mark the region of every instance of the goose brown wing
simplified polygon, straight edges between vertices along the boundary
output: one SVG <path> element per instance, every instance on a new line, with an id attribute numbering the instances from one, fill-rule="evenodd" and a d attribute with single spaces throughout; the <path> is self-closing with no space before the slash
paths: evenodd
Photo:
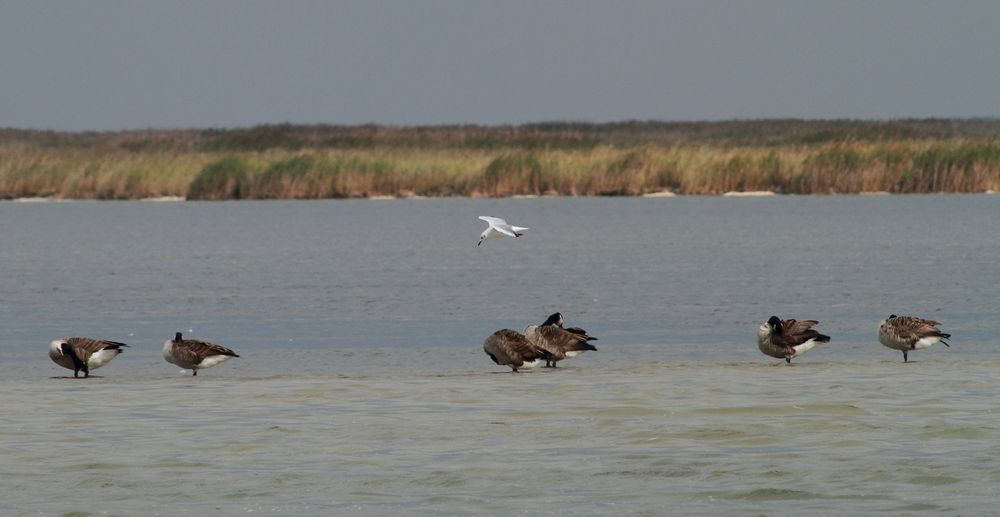
<path id="1" fill-rule="evenodd" d="M 811 339 L 815 339 L 819 342 L 828 342 L 830 338 L 811 328 L 819 322 L 815 320 L 801 320 L 790 319 L 781 321 L 782 327 L 782 331 L 780 334 L 772 333 L 771 340 L 774 345 L 788 349 L 806 342 Z"/>
<path id="2" fill-rule="evenodd" d="M 505 329 L 497 332 L 498 344 L 510 355 L 515 355 L 525 362 L 531 362 L 540 358 L 545 359 L 551 358 L 551 354 L 547 351 L 533 344 L 523 335 L 513 330 Z"/>
<path id="3" fill-rule="evenodd" d="M 596 350 L 596 347 L 587 343 L 587 338 L 586 334 L 579 334 L 554 326 L 537 327 L 537 333 L 545 344 L 543 347 L 550 350 L 557 349 L 562 355 L 569 351 L 573 351 Z"/>
<path id="4" fill-rule="evenodd" d="M 598 338 L 591 336 L 589 336 L 586 330 L 576 327 L 563 328 L 568 332 L 582 336 L 583 336 L 586 341 L 598 340 Z"/>
<path id="5" fill-rule="evenodd" d="M 818 324 L 818 321 L 814 320 L 800 320 L 790 319 L 788 320 L 782 320 L 782 326 L 785 333 L 794 335 L 795 334 L 799 334 L 807 331 L 814 325 Z"/>
<path id="6" fill-rule="evenodd" d="M 516 368 L 521 366 L 526 362 L 533 362 L 541 358 L 547 360 L 552 357 L 550 353 L 530 343 L 522 334 L 510 329 L 504 329 L 492 333 L 484 342 L 484 351 L 492 358 L 495 363 L 502 365 L 510 365 Z"/>
<path id="7" fill-rule="evenodd" d="M 950 334 L 942 333 L 937 327 L 942 324 L 937 321 L 925 319 L 913 316 L 900 316 L 889 320 L 888 331 L 893 333 L 901 339 L 906 340 L 912 343 L 924 337 L 935 336 L 945 338 L 950 337 Z"/>
<path id="8" fill-rule="evenodd" d="M 782 354 L 793 353 L 793 347 L 805 341 L 799 341 L 798 336 L 787 332 L 777 334 L 772 332 L 769 338 L 770 344 L 780 350 Z"/>
<path id="9" fill-rule="evenodd" d="M 83 337 L 73 337 L 66 340 L 67 344 L 71 347 L 78 358 L 85 363 L 88 361 L 91 355 L 107 348 L 118 349 L 124 346 L 126 347 L 129 345 L 123 343 L 106 340 L 102 340 Z"/>
<path id="10" fill-rule="evenodd" d="M 198 358 L 197 362 L 205 358 L 217 355 L 223 355 L 235 357 L 240 357 L 235 352 L 228 348 L 218 344 L 197 340 L 183 340 L 177 349 L 183 353 L 188 353 Z"/>
<path id="11" fill-rule="evenodd" d="M 941 325 L 941 322 L 933 320 L 912 316 L 904 316 L 898 318 L 905 321 L 906 321 L 908 325 L 921 328 L 928 327 L 937 327 Z"/>

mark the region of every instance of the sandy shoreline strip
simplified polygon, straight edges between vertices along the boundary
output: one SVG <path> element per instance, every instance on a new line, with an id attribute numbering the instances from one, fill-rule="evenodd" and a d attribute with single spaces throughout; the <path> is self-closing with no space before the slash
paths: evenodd
<path id="1" fill-rule="evenodd" d="M 663 190 L 665 191 L 654 192 L 642 194 L 642 197 L 649 198 L 677 197 L 677 196 L 674 192 L 667 190 Z"/>
<path id="2" fill-rule="evenodd" d="M 721 195 L 727 197 L 752 197 L 769 196 L 773 196 L 777 194 L 772 191 L 729 191 Z"/>
<path id="3" fill-rule="evenodd" d="M 137 201 L 145 202 L 181 202 L 187 200 L 181 196 L 160 196 L 158 197 L 141 198 Z"/>

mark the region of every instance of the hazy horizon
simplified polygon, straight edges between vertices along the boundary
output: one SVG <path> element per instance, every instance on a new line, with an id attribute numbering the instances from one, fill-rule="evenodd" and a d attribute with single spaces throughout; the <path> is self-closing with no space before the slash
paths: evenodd
<path id="1" fill-rule="evenodd" d="M 680 119 L 676 120 L 658 119 L 629 119 L 598 121 L 576 120 L 542 120 L 513 123 L 481 123 L 469 122 L 426 124 L 402 124 L 371 122 L 354 123 L 269 121 L 243 125 L 219 126 L 138 127 L 101 129 L 61 129 L 14 126 L 0 126 L 0 130 L 67 133 L 106 133 L 160 131 L 164 132 L 177 131 L 218 131 L 241 130 L 263 127 L 291 126 L 296 127 L 339 127 L 352 128 L 370 126 L 376 126 L 386 128 L 409 129 L 460 127 L 502 128 L 507 127 L 519 127 L 552 124 L 583 125 L 647 124 L 704 124 L 742 122 L 766 122 L 799 121 L 809 123 L 835 122 L 884 123 L 915 121 L 928 121 L 991 122 L 1000 121 L 1000 117 L 912 117 L 890 118 L 803 118 L 779 117 L 769 118 L 725 119 Z"/>
<path id="2" fill-rule="evenodd" d="M 0 127 L 65 131 L 224 128 L 277 124 L 424 126 L 468 124 L 490 126 L 546 122 L 697 121 L 780 119 L 822 120 L 995 119 L 1000 117 L 1000 3 L 981 1 L 950 3 L 901 1 L 824 3 L 771 0 L 752 2 L 637 1 L 625 3 L 567 1 L 490 3 L 450 0 L 408 1 L 278 2 L 254 1 L 61 3 L 0 0 Z"/>

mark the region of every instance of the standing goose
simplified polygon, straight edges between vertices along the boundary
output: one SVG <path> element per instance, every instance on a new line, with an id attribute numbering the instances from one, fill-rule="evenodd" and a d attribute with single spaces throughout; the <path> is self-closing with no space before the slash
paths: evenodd
<path id="1" fill-rule="evenodd" d="M 524 335 L 509 329 L 503 329 L 495 332 L 485 339 L 483 347 L 485 352 L 498 365 L 507 365 L 511 367 L 513 372 L 517 372 L 520 367 L 525 366 L 532 367 L 544 359 L 548 359 L 552 356 L 546 351 L 528 342 Z"/>
<path id="2" fill-rule="evenodd" d="M 576 327 L 567 329 L 562 328 L 563 316 L 558 312 L 549 316 L 542 325 L 530 325 L 525 328 L 524 334 L 529 342 L 549 352 L 552 357 L 546 360 L 546 367 L 557 367 L 557 362 L 569 357 L 574 357 L 582 352 L 591 350 L 596 351 L 596 347 L 587 342 L 598 339 L 588 335 L 585 330 Z"/>
<path id="3" fill-rule="evenodd" d="M 65 368 L 74 370 L 74 378 L 78 378 L 78 374 L 82 369 L 85 378 L 89 376 L 89 371 L 100 367 L 106 364 L 123 351 L 122 347 L 128 347 L 129 345 L 118 342 L 80 337 L 70 337 L 72 338 L 53 340 L 50 344 L 49 357 L 56 363 Z"/>
<path id="4" fill-rule="evenodd" d="M 769 356 L 777 358 L 784 358 L 789 365 L 792 359 L 810 350 L 818 344 L 829 342 L 831 338 L 810 328 L 819 322 L 815 320 L 805 320 L 799 321 L 794 319 L 782 320 L 773 315 L 770 319 L 758 328 L 758 344 L 760 351 Z"/>
<path id="5" fill-rule="evenodd" d="M 221 345 L 193 339 L 182 339 L 182 332 L 177 332 L 174 339 L 164 342 L 163 354 L 166 361 L 179 366 L 183 369 L 191 369 L 195 377 L 198 370 L 212 367 L 233 357 L 240 357 L 235 352 Z"/>
<path id="6" fill-rule="evenodd" d="M 939 342 L 950 348 L 950 345 L 945 339 L 950 338 L 951 334 L 943 333 L 937 328 L 941 323 L 937 321 L 925 319 L 913 316 L 897 316 L 893 314 L 880 322 L 878 333 L 878 340 L 886 347 L 902 351 L 904 362 L 908 362 L 908 351 L 927 348 Z"/>

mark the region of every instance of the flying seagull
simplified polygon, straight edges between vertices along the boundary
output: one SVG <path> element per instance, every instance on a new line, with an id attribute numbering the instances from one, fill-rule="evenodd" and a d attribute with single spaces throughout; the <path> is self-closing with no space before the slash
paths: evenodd
<path id="1" fill-rule="evenodd" d="M 784 358 L 789 365 L 792 359 L 810 350 L 819 343 L 825 343 L 830 341 L 830 337 L 820 333 L 810 328 L 819 322 L 815 320 L 805 320 L 799 321 L 794 319 L 782 320 L 773 315 L 770 319 L 758 328 L 758 344 L 760 351 L 769 356 L 777 358 Z"/>
<path id="2" fill-rule="evenodd" d="M 950 334 L 942 333 L 938 328 L 942 323 L 913 316 L 897 316 L 893 314 L 888 318 L 881 321 L 878 331 L 878 339 L 884 346 L 902 351 L 904 358 L 904 362 L 908 362 L 907 351 L 928 348 L 939 341 L 950 348 L 950 344 L 944 339 L 951 338 Z"/>
<path id="3" fill-rule="evenodd" d="M 84 371 L 84 377 L 89 377 L 90 369 L 96 369 L 106 364 L 123 351 L 122 347 L 128 347 L 129 345 L 118 342 L 80 337 L 65 338 L 51 341 L 49 355 L 52 360 L 65 368 L 74 370 L 74 377 L 78 377 L 80 371 Z"/>
<path id="4" fill-rule="evenodd" d="M 530 228 L 510 225 L 504 219 L 490 216 L 481 216 L 478 218 L 486 222 L 490 225 L 486 230 L 482 232 L 479 242 L 477 246 L 482 244 L 486 240 L 503 237 L 519 237 L 523 235 L 523 231 Z"/>

